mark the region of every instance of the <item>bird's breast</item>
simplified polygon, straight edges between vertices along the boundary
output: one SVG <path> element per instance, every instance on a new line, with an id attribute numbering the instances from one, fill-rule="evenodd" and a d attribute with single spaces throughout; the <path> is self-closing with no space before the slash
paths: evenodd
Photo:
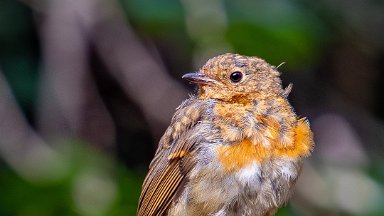
<path id="1" fill-rule="evenodd" d="M 270 149 L 260 145 L 255 145 L 252 141 L 248 139 L 244 139 L 244 140 L 236 144 L 224 145 L 220 145 L 216 147 L 216 154 L 218 160 L 225 172 L 234 172 L 242 169 L 253 164 L 259 164 L 263 162 L 270 154 Z"/>

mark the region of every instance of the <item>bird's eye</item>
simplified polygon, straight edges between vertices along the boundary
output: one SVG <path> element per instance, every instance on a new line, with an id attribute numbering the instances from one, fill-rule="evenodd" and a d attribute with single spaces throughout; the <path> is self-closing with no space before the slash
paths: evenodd
<path id="1" fill-rule="evenodd" d="M 230 80 L 235 83 L 237 83 L 241 81 L 243 77 L 243 73 L 239 71 L 236 71 L 230 74 Z"/>

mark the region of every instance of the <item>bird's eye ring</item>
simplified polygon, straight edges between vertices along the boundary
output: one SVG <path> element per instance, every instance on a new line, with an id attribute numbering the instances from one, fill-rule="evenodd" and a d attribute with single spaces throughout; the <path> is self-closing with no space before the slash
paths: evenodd
<path id="1" fill-rule="evenodd" d="M 230 74 L 230 79 L 233 83 L 237 83 L 241 81 L 243 77 L 243 73 L 239 71 L 236 71 Z"/>

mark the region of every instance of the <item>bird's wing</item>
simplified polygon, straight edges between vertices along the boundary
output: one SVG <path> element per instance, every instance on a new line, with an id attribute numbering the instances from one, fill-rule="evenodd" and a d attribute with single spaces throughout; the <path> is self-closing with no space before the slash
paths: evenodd
<path id="1" fill-rule="evenodd" d="M 172 120 L 171 124 L 166 131 L 160 142 L 154 158 L 149 167 L 149 171 L 143 183 L 137 214 L 139 216 L 145 216 L 162 215 L 168 208 L 174 199 L 179 195 L 178 190 L 186 181 L 186 176 L 193 166 L 192 153 L 193 148 L 199 141 L 199 134 L 197 134 L 195 128 L 201 117 L 205 107 L 198 103 L 196 99 L 191 98 L 183 103 L 177 110 Z"/>

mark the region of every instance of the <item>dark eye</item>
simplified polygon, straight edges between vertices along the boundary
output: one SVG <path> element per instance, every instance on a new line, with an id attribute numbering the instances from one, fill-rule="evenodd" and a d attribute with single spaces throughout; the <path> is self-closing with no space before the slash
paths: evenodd
<path id="1" fill-rule="evenodd" d="M 243 73 L 238 71 L 234 71 L 236 72 L 231 73 L 230 78 L 231 81 L 235 83 L 239 82 L 241 81 L 243 77 Z"/>

